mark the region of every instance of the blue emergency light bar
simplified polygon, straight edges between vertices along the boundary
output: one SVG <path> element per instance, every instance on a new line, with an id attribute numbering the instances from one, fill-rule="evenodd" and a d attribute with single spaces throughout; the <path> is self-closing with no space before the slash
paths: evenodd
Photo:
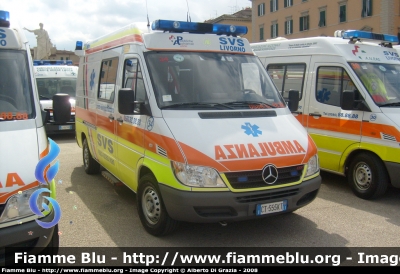
<path id="1" fill-rule="evenodd" d="M 397 36 L 393 35 L 376 33 L 369 32 L 365 31 L 353 30 L 348 30 L 343 33 L 343 38 L 346 39 L 363 39 L 376 40 L 384 42 L 393 43 L 399 43 L 399 40 Z"/>
<path id="2" fill-rule="evenodd" d="M 45 65 L 73 65 L 73 64 L 72 60 L 39 60 L 34 60 L 33 63 L 34 66 Z"/>
<path id="3" fill-rule="evenodd" d="M 3 27 L 8 28 L 10 25 L 9 13 L 8 11 L 0 10 L 0 27 Z"/>
<path id="4" fill-rule="evenodd" d="M 246 26 L 242 26 L 219 24 L 201 23 L 180 21 L 164 20 L 157 20 L 152 23 L 152 30 L 157 30 L 182 33 L 183 32 L 203 34 L 210 34 L 227 35 L 238 36 L 242 35 L 247 34 L 248 30 Z"/>

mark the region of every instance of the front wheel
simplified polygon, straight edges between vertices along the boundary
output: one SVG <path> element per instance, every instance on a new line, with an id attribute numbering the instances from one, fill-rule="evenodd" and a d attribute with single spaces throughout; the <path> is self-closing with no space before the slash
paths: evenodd
<path id="1" fill-rule="evenodd" d="M 92 157 L 88 143 L 87 139 L 85 138 L 84 137 L 83 144 L 83 161 L 85 172 L 88 174 L 96 174 L 100 173 L 100 164 Z"/>
<path id="2" fill-rule="evenodd" d="M 171 218 L 168 214 L 162 200 L 161 194 L 158 187 L 158 183 L 155 178 L 151 174 L 147 174 L 142 177 L 139 182 L 139 187 L 137 193 L 137 207 L 139 216 L 142 223 L 146 231 L 152 235 L 157 236 L 163 236 L 172 233 L 178 226 L 179 222 Z"/>
<path id="3" fill-rule="evenodd" d="M 382 196 L 386 191 L 389 184 L 389 179 L 388 174 L 385 167 L 383 163 L 379 158 L 374 155 L 370 153 L 359 153 L 352 161 L 349 167 L 349 170 L 347 175 L 349 184 L 354 194 L 360 198 L 368 200 L 377 198 Z"/>

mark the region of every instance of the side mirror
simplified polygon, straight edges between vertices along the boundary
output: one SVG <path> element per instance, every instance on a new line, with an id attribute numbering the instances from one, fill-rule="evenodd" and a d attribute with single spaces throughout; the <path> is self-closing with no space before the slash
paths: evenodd
<path id="1" fill-rule="evenodd" d="M 123 88 L 119 90 L 118 95 L 118 108 L 120 113 L 126 115 L 133 115 L 134 113 L 134 92 L 132 89 L 128 88 Z"/>
<path id="2" fill-rule="evenodd" d="M 144 104 L 146 103 L 142 101 L 135 101 L 135 94 L 133 90 L 129 88 L 123 88 L 119 90 L 118 95 L 118 108 L 120 113 L 126 115 L 142 114 L 151 116 L 151 112 L 148 107 Z"/>
<path id="3" fill-rule="evenodd" d="M 295 111 L 299 110 L 298 109 L 300 97 L 300 94 L 298 90 L 289 90 L 288 102 L 288 106 L 291 112 Z"/>
<path id="4" fill-rule="evenodd" d="M 341 108 L 344 110 L 352 110 L 354 109 L 355 97 L 355 91 L 353 90 L 344 90 L 342 94 L 341 101 Z"/>

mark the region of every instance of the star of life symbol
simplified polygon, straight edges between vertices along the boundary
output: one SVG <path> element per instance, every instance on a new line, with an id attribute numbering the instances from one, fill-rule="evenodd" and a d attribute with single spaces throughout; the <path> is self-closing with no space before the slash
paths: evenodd
<path id="1" fill-rule="evenodd" d="M 244 126 L 243 124 L 241 127 L 244 131 L 244 133 L 248 135 L 252 135 L 254 137 L 259 137 L 257 136 L 262 135 L 262 131 L 260 131 L 258 126 L 254 124 L 255 125 L 252 125 L 248 122 L 246 122 Z"/>

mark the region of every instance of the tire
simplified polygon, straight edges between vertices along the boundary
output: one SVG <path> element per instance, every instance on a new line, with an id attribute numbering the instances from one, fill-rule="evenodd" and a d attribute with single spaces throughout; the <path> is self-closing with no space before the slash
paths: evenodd
<path id="1" fill-rule="evenodd" d="M 48 245 L 41 253 L 41 254 L 46 255 L 57 255 L 59 251 L 59 234 L 58 224 L 55 225 L 55 226 L 51 240 Z"/>
<path id="2" fill-rule="evenodd" d="M 59 124 L 63 124 L 69 122 L 71 118 L 71 104 L 69 100 L 70 96 L 67 94 L 61 93 L 57 93 L 59 94 L 55 94 L 52 98 L 53 102 L 53 116 L 55 123 Z"/>
<path id="3" fill-rule="evenodd" d="M 354 194 L 358 197 L 367 200 L 375 199 L 383 196 L 387 189 L 389 184 L 389 177 L 385 167 L 383 163 L 379 158 L 374 155 L 370 153 L 360 153 L 353 159 L 349 167 L 347 176 L 348 182 Z"/>
<path id="4" fill-rule="evenodd" d="M 171 233 L 177 229 L 179 222 L 170 218 L 163 203 L 162 199 L 161 194 L 158 187 L 158 183 L 155 178 L 151 174 L 147 174 L 142 177 L 139 181 L 139 185 L 137 193 L 137 208 L 140 219 L 146 231 L 150 234 L 154 236 L 164 236 Z"/>
<path id="5" fill-rule="evenodd" d="M 84 169 L 87 174 L 99 174 L 101 169 L 101 165 L 92 157 L 88 143 L 87 139 L 85 137 L 83 140 L 83 146 L 82 150 L 83 154 L 83 159 Z"/>

